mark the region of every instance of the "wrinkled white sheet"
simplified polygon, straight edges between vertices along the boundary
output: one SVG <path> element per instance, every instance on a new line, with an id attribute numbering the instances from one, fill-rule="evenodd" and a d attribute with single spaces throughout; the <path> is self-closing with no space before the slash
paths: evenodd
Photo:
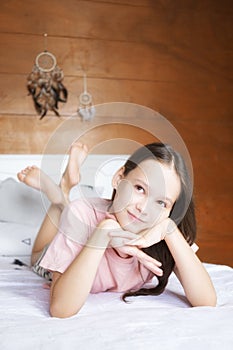
<path id="1" fill-rule="evenodd" d="M 103 350 L 124 349 L 142 350 L 147 349 L 172 350 L 181 349 L 210 350 L 214 349 L 229 350 L 233 348 L 233 270 L 229 267 L 220 265 L 206 264 L 207 269 L 211 276 L 218 295 L 218 304 L 217 308 L 207 307 L 200 307 L 192 308 L 187 304 L 181 287 L 176 277 L 172 275 L 165 293 L 158 297 L 143 297 L 131 298 L 131 302 L 127 304 L 121 301 L 119 293 L 103 293 L 89 296 L 88 300 L 79 314 L 68 319 L 61 319 L 51 318 L 48 313 L 49 299 L 49 290 L 43 288 L 43 280 L 26 267 L 19 267 L 12 264 L 14 257 L 0 257 L 0 350 L 18 349 L 17 350 L 57 349 Z M 25 256 L 21 260 L 26 260 Z"/>

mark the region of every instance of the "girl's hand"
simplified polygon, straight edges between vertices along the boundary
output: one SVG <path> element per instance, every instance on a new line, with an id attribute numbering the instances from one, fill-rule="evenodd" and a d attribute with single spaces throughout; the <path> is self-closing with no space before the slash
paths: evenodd
<path id="1" fill-rule="evenodd" d="M 140 248 L 145 248 L 157 243 L 164 239 L 166 235 L 170 234 L 175 231 L 177 227 L 175 223 L 169 218 L 167 218 L 150 229 L 141 233 L 139 238 L 135 240 L 128 243 L 127 244 L 129 245 L 136 246 Z"/>
<path id="2" fill-rule="evenodd" d="M 121 253 L 136 257 L 138 261 L 154 274 L 158 276 L 162 276 L 163 274 L 163 270 L 160 268 L 162 264 L 157 260 L 153 258 L 145 253 L 140 249 L 138 247 L 134 246 L 125 245 L 117 249 L 118 253 L 122 254 Z"/>
<path id="3" fill-rule="evenodd" d="M 114 228 L 116 229 L 109 231 L 108 236 L 110 237 L 110 241 L 109 245 L 114 248 L 121 248 L 131 242 L 135 241 L 135 239 L 138 239 L 138 235 L 128 231 L 123 230 L 120 226 Z"/>
<path id="4" fill-rule="evenodd" d="M 176 228 L 176 224 L 169 218 L 167 218 L 153 227 L 138 234 L 136 234 L 121 230 L 117 231 L 113 231 L 109 233 L 110 237 L 114 237 L 118 240 L 119 244 L 121 242 L 122 245 L 136 246 L 139 248 L 145 248 L 157 243 L 164 239 L 166 235 L 171 234 Z M 131 240 L 128 239 L 132 236 Z"/>
<path id="5" fill-rule="evenodd" d="M 130 232 L 128 231 L 124 231 L 119 225 L 118 229 L 113 231 L 109 232 L 109 235 L 111 238 L 109 245 L 117 250 L 118 254 L 124 257 L 132 256 L 136 257 L 138 261 L 154 274 L 162 277 L 163 271 L 160 267 L 161 267 L 161 262 L 149 256 L 136 246 L 130 245 L 130 242 L 133 242 L 139 240 L 138 235 Z"/>

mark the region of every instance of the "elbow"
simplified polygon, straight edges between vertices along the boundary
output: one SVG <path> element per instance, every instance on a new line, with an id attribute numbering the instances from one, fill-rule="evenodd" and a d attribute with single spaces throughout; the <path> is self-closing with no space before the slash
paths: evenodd
<path id="1" fill-rule="evenodd" d="M 56 318 L 67 318 L 71 317 L 75 315 L 79 312 L 81 308 L 74 310 L 70 310 L 66 308 L 61 307 L 61 305 L 57 305 L 53 303 L 53 304 L 50 305 L 50 316 Z"/>
<path id="2" fill-rule="evenodd" d="M 209 295 L 205 297 L 202 296 L 201 298 L 193 302 L 191 302 L 191 305 L 194 307 L 199 307 L 203 306 L 208 307 L 216 307 L 217 303 L 217 296 L 215 292 L 214 292 Z"/>
<path id="3" fill-rule="evenodd" d="M 216 307 L 217 303 L 217 296 L 215 292 L 208 298 L 207 297 L 206 305 L 203 306 L 207 306 Z"/>
<path id="4" fill-rule="evenodd" d="M 207 306 L 216 307 L 217 303 L 217 295 L 215 290 L 214 287 L 211 293 L 209 293 L 208 297 L 206 297 L 205 305 L 203 306 Z"/>
<path id="5" fill-rule="evenodd" d="M 215 291 L 216 290 L 214 290 L 211 297 L 210 298 L 209 302 L 209 306 L 216 307 L 217 305 L 217 295 Z"/>

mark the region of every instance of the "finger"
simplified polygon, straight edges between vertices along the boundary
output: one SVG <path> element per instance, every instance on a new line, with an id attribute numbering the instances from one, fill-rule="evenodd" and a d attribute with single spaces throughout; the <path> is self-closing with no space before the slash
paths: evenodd
<path id="1" fill-rule="evenodd" d="M 126 246 L 126 245 L 129 241 L 128 239 L 124 238 L 118 238 L 114 237 L 111 241 L 111 246 L 117 248 L 117 247 L 121 247 Z"/>
<path id="2" fill-rule="evenodd" d="M 128 245 L 135 246 L 136 246 L 140 248 L 146 248 L 153 245 L 154 244 L 158 243 L 161 239 L 157 239 L 152 241 L 150 240 L 145 239 L 147 238 L 141 237 L 136 239 L 135 239 L 129 242 Z"/>
<path id="3" fill-rule="evenodd" d="M 135 246 L 141 249 L 142 248 L 146 248 L 152 245 L 152 243 L 148 241 L 143 237 L 139 238 L 132 240 L 127 243 L 127 245 L 131 246 Z"/>
<path id="4" fill-rule="evenodd" d="M 159 261 L 148 255 L 139 249 L 137 249 L 136 256 L 137 258 L 141 260 L 141 262 L 146 261 L 144 262 L 152 263 L 158 266 L 162 266 L 162 263 Z"/>
<path id="5" fill-rule="evenodd" d="M 153 273 L 158 276 L 162 276 L 163 274 L 163 270 L 158 267 L 155 265 L 151 263 L 148 262 L 143 265 Z"/>
<path id="6" fill-rule="evenodd" d="M 156 261 L 152 262 L 144 259 L 138 259 L 141 264 L 142 264 L 148 269 L 156 275 L 158 276 L 162 276 L 163 274 L 163 270 L 158 266 L 158 262 Z"/>
<path id="7" fill-rule="evenodd" d="M 129 246 L 124 246 L 124 253 L 134 256 L 138 259 L 138 261 L 154 274 L 158 276 L 162 276 L 163 275 L 163 271 L 159 266 L 163 265 L 158 261 L 155 259 L 140 251 L 137 247 Z"/>
<path id="8" fill-rule="evenodd" d="M 125 231 L 111 231 L 110 233 L 109 231 L 109 236 L 113 238 L 113 237 L 122 238 L 127 238 L 129 240 L 136 240 L 137 236 L 137 235 L 131 232 Z"/>
<path id="9" fill-rule="evenodd" d="M 142 248 L 147 246 L 146 243 L 145 239 L 141 238 L 137 238 L 137 239 L 130 240 L 127 244 L 131 246 L 136 246 Z"/>

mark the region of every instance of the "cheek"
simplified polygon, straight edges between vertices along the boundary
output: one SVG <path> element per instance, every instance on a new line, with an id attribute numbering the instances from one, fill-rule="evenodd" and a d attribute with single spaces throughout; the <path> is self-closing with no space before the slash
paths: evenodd
<path id="1" fill-rule="evenodd" d="M 121 180 L 117 188 L 116 193 L 114 200 L 114 210 L 117 212 L 121 211 L 126 207 L 128 206 L 132 198 L 133 192 L 133 188 L 131 184 L 126 180 Z"/>
<path id="2" fill-rule="evenodd" d="M 153 208 L 152 209 L 152 205 L 150 208 L 151 215 L 150 213 L 150 221 L 152 226 L 161 222 L 167 218 L 169 217 L 170 211 L 163 208 L 161 208 L 157 206 Z"/>

